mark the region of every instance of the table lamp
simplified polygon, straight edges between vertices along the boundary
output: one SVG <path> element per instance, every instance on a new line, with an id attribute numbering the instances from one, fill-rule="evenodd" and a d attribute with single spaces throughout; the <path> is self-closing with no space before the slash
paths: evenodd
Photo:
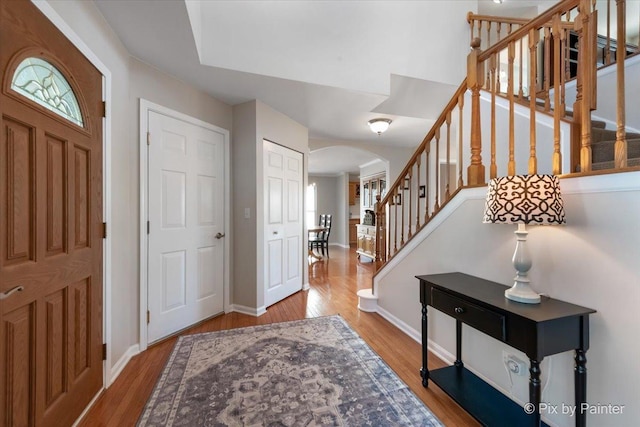
<path id="1" fill-rule="evenodd" d="M 554 175 L 519 175 L 495 178 L 490 181 L 487 195 L 483 223 L 519 224 L 515 234 L 517 239 L 516 248 L 512 260 L 517 273 L 513 287 L 505 291 L 505 298 L 522 303 L 535 304 L 540 302 L 540 295 L 532 290 L 528 276 L 528 272 L 532 265 L 530 254 L 525 244 L 528 233 L 525 228 L 526 224 L 548 225 L 565 223 L 565 215 L 559 185 L 559 179 Z"/>

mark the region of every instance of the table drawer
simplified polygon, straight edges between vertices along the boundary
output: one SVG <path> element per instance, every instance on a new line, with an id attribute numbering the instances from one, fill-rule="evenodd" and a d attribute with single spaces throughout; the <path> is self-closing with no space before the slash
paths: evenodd
<path id="1" fill-rule="evenodd" d="M 435 308 L 493 337 L 502 341 L 506 340 L 505 316 L 499 313 L 481 307 L 438 289 L 432 287 L 431 298 L 431 305 Z"/>

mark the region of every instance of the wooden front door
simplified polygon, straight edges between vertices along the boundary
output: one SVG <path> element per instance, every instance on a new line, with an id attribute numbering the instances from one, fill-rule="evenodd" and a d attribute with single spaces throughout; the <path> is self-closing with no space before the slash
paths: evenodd
<path id="1" fill-rule="evenodd" d="M 0 6 L 0 115 L 2 127 L 0 137 L 0 426 L 67 426 L 73 423 L 102 386 L 102 319 L 103 315 L 102 248 L 102 75 L 44 16 L 30 1 L 1 1 Z"/>

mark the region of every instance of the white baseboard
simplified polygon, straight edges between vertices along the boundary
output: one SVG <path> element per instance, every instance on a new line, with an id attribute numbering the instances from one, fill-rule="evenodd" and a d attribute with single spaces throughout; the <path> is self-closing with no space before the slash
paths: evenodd
<path id="1" fill-rule="evenodd" d="M 140 353 L 140 348 L 138 343 L 134 345 L 130 346 L 120 359 L 117 361 L 111 369 L 111 374 L 108 380 L 109 381 L 105 388 L 107 388 L 113 383 L 123 370 L 130 360 L 133 357 Z"/>
<path id="2" fill-rule="evenodd" d="M 421 333 L 410 326 L 405 322 L 401 320 L 383 308 L 379 304 L 377 311 L 380 315 L 407 335 L 411 338 L 415 340 L 416 342 L 421 343 Z"/>
<path id="3" fill-rule="evenodd" d="M 304 291 L 305 291 L 310 289 L 310 285 L 307 281 L 307 283 L 303 284 L 302 289 Z"/>
<path id="4" fill-rule="evenodd" d="M 256 317 L 258 317 L 266 313 L 266 307 L 262 306 L 257 308 L 254 308 L 236 304 L 232 304 L 230 308 L 230 311 L 238 312 L 239 313 L 249 315 Z"/>
<path id="5" fill-rule="evenodd" d="M 329 246 L 336 246 L 347 249 L 350 249 L 350 245 L 346 245 L 341 243 L 330 243 Z"/>

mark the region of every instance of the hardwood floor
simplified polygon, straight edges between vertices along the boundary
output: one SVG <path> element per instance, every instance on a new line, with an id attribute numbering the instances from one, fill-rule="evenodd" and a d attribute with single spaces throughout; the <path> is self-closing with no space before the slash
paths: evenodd
<path id="1" fill-rule="evenodd" d="M 268 308 L 267 313 L 257 318 L 242 314 L 232 313 L 219 316 L 187 330 L 184 334 L 205 332 L 321 316 L 340 314 L 350 325 L 384 360 L 446 426 L 475 426 L 479 425 L 436 386 L 432 385 L 427 389 L 422 387 L 419 374 L 421 350 L 417 343 L 376 313 L 366 313 L 358 310 L 356 291 L 370 287 L 373 269 L 372 264 L 358 262 L 354 250 L 331 247 L 331 258 L 309 264 L 309 280 L 311 288 L 307 291 L 301 291 Z M 174 337 L 151 347 L 131 360 L 117 379 L 99 398 L 78 426 L 130 426 L 135 425 L 176 341 Z M 430 368 L 440 367 L 445 364 L 430 354 Z"/>

